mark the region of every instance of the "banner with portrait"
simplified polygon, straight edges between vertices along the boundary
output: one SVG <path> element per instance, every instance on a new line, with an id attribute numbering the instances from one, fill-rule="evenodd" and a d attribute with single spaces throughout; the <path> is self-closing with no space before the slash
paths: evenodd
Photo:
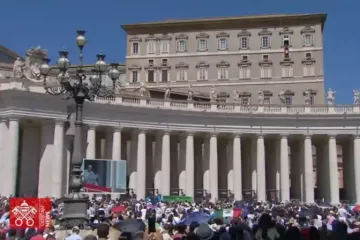
<path id="1" fill-rule="evenodd" d="M 119 160 L 97 159 L 83 159 L 83 191 L 87 193 L 98 194 L 126 194 L 126 173 L 127 165 L 125 160 Z"/>

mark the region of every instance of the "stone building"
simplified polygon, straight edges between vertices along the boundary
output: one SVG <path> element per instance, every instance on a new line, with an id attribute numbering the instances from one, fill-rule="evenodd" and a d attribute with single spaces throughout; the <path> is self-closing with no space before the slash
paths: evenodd
<path id="1" fill-rule="evenodd" d="M 280 103 L 278 95 L 282 93 L 287 104 L 302 104 L 304 91 L 311 90 L 311 103 L 324 104 L 323 49 L 323 31 L 326 18 L 326 14 L 303 14 L 301 15 L 270 15 L 220 18 L 180 20 L 121 25 L 127 34 L 127 49 L 126 64 L 129 87 L 138 86 L 140 82 L 146 82 L 149 88 L 164 87 L 169 81 L 174 90 L 181 91 L 186 91 L 189 84 L 193 86 L 195 91 L 208 92 L 211 85 L 215 85 L 218 93 L 225 92 L 231 94 L 234 90 L 238 91 L 241 101 L 246 104 L 251 103 L 256 105 L 259 90 L 264 91 L 264 103 L 269 104 L 276 104 Z"/>

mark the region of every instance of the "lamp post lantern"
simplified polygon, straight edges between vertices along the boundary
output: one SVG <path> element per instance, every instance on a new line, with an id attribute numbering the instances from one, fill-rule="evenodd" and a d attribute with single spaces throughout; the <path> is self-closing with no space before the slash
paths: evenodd
<path id="1" fill-rule="evenodd" d="M 88 197 L 81 194 L 82 184 L 82 171 L 81 167 L 82 163 L 82 134 L 83 118 L 82 120 L 83 107 L 85 100 L 93 101 L 96 96 L 103 97 L 110 97 L 114 95 L 115 89 L 115 81 L 119 78 L 120 74 L 117 63 L 110 64 L 110 70 L 108 70 L 108 66 L 105 61 L 105 55 L 101 51 L 97 56 L 97 61 L 94 66 L 93 73 L 89 82 L 85 81 L 86 77 L 83 68 L 83 49 L 86 44 L 85 31 L 81 29 L 77 31 L 76 43 L 80 49 L 79 56 L 80 63 L 77 68 L 75 76 L 70 76 L 68 70 L 70 66 L 70 62 L 68 58 L 68 53 L 65 49 L 59 50 L 60 57 L 57 62 L 57 66 L 49 66 L 50 59 L 44 59 L 44 63 L 40 67 L 40 71 L 43 78 L 43 82 L 44 88 L 48 94 L 56 96 L 62 96 L 63 100 L 71 99 L 75 100 L 76 108 L 75 112 L 76 116 L 75 125 L 74 145 L 71 164 L 71 169 L 69 181 L 69 195 L 65 196 L 64 201 L 64 214 L 60 221 L 63 228 L 71 228 L 75 226 L 83 225 L 88 219 L 86 214 Z M 58 76 L 58 84 L 55 86 L 49 85 L 47 77 L 52 70 L 60 72 Z M 110 89 L 106 87 L 102 84 L 102 77 L 107 73 L 113 83 Z"/>

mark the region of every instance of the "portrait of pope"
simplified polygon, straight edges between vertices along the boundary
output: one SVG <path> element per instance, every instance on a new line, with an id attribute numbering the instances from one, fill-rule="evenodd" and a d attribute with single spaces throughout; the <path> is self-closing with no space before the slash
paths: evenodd
<path id="1" fill-rule="evenodd" d="M 88 165 L 87 169 L 84 170 L 84 182 L 85 184 L 89 184 L 98 185 L 98 176 L 93 170 L 92 165 Z"/>

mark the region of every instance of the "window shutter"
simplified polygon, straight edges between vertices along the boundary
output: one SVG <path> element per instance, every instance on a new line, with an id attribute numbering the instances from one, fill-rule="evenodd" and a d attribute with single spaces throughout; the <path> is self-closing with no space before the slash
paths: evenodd
<path id="1" fill-rule="evenodd" d="M 225 71 L 226 79 L 229 79 L 228 67 L 227 69 L 226 67 Z"/>
<path id="2" fill-rule="evenodd" d="M 146 42 L 147 52 L 148 54 L 150 51 L 150 49 L 149 42 Z"/>
<path id="3" fill-rule="evenodd" d="M 167 71 L 167 81 L 170 82 L 171 81 L 170 76 L 170 71 Z"/>
<path id="4" fill-rule="evenodd" d="M 242 79 L 243 77 L 243 73 L 242 72 L 243 70 L 241 66 L 239 69 L 239 79 Z"/>
<path id="5" fill-rule="evenodd" d="M 261 67 L 260 75 L 262 75 L 259 77 L 264 78 L 264 67 Z"/>
<path id="6" fill-rule="evenodd" d="M 289 77 L 293 77 L 293 67 L 291 64 L 289 67 Z"/>
<path id="7" fill-rule="evenodd" d="M 272 78 L 272 67 L 268 67 L 268 77 L 271 78 Z"/>
<path id="8" fill-rule="evenodd" d="M 176 78 L 178 82 L 180 79 L 180 70 L 178 70 L 177 73 L 177 77 Z"/>
<path id="9" fill-rule="evenodd" d="M 200 80 L 200 73 L 201 69 L 198 69 L 197 72 L 197 80 Z"/>
<path id="10" fill-rule="evenodd" d="M 145 82 L 148 82 L 148 71 L 145 71 Z"/>
<path id="11" fill-rule="evenodd" d="M 246 67 L 246 78 L 250 78 L 251 76 L 250 67 Z"/>
<path id="12" fill-rule="evenodd" d="M 286 73 L 285 66 L 282 66 L 282 77 L 286 77 Z"/>
<path id="13" fill-rule="evenodd" d="M 187 81 L 187 70 L 184 70 L 184 80 Z"/>
<path id="14" fill-rule="evenodd" d="M 283 48 L 284 44 L 284 35 L 281 35 L 281 45 Z"/>
<path id="15" fill-rule="evenodd" d="M 218 72 L 217 70 L 218 74 L 218 77 L 216 78 L 221 79 L 221 68 L 218 68 Z"/>
<path id="16" fill-rule="evenodd" d="M 203 70 L 205 71 L 205 79 L 208 80 L 208 69 Z"/>
<path id="17" fill-rule="evenodd" d="M 291 35 L 287 36 L 289 37 L 289 46 L 292 46 L 292 39 Z"/>

